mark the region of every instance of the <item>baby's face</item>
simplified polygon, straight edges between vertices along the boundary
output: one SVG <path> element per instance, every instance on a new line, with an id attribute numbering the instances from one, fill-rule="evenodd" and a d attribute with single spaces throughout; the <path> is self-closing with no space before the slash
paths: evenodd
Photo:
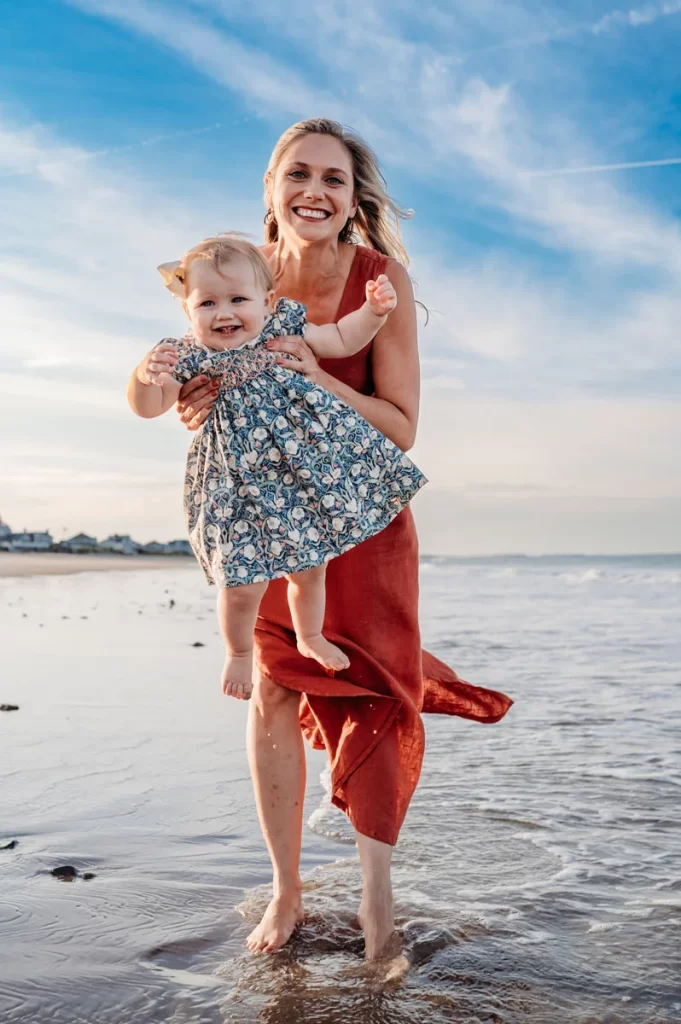
<path id="1" fill-rule="evenodd" d="M 212 349 L 219 350 L 234 348 L 254 339 L 261 333 L 272 302 L 272 293 L 265 292 L 257 280 L 254 269 L 246 258 L 237 258 L 221 265 L 218 273 L 209 260 L 195 259 L 190 265 L 187 277 L 187 295 L 185 307 L 196 340 Z"/>

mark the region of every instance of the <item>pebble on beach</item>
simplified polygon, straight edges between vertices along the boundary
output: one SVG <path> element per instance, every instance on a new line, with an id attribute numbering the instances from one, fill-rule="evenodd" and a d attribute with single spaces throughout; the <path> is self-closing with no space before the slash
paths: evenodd
<path id="1" fill-rule="evenodd" d="M 77 878 L 81 878 L 86 881 L 93 879 L 97 877 L 95 873 L 88 871 L 80 875 L 77 869 L 71 865 L 64 865 L 53 869 L 50 872 L 52 876 L 64 881 L 72 881 Z"/>
<path id="2" fill-rule="evenodd" d="M 19 710 L 19 706 L 11 704 L 0 704 L 0 711 L 10 712 L 11 711 L 15 711 Z"/>
<path id="3" fill-rule="evenodd" d="M 0 850 L 11 850 L 15 848 L 18 844 L 18 840 L 12 840 L 3 846 L 0 846 Z"/>
<path id="4" fill-rule="evenodd" d="M 192 643 L 191 646 L 196 648 L 205 646 L 205 644 L 197 641 L 197 642 Z"/>
<path id="5" fill-rule="evenodd" d="M 78 872 L 76 868 L 70 865 L 66 865 L 55 868 L 51 870 L 51 875 L 61 880 L 72 880 L 78 876 Z"/>

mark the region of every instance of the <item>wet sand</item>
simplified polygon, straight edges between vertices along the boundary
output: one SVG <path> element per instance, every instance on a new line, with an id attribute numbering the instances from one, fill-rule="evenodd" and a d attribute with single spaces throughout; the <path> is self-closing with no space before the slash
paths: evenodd
<path id="1" fill-rule="evenodd" d="M 196 560 L 187 556 L 129 556 L 110 554 L 80 554 L 48 552 L 0 552 L 0 578 L 53 575 L 69 575 L 86 572 L 155 570 L 168 569 L 197 568 Z"/>

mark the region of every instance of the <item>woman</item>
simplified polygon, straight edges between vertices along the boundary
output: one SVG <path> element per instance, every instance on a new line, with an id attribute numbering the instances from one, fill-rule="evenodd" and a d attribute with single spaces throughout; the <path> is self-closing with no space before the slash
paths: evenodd
<path id="1" fill-rule="evenodd" d="M 408 508 L 380 534 L 328 564 L 326 636 L 349 653 L 351 669 L 331 680 L 318 665 L 297 655 L 283 580 L 271 583 L 261 606 L 256 639 L 258 671 L 249 713 L 248 752 L 259 817 L 274 869 L 274 897 L 247 943 L 252 952 L 273 951 L 284 945 L 303 916 L 299 868 L 306 769 L 301 729 L 314 746 L 329 751 L 333 799 L 355 826 L 364 882 L 359 916 L 369 960 L 384 956 L 394 929 L 390 871 L 392 851 L 420 773 L 424 744 L 421 711 L 452 714 L 487 722 L 499 721 L 512 702 L 504 695 L 465 684 L 446 666 L 421 650 L 418 623 L 418 549 L 412 514 Z M 366 281 L 385 272 L 398 294 L 397 308 L 371 344 L 355 357 L 318 363 L 303 339 L 282 339 L 277 346 L 292 366 L 344 400 L 406 452 L 414 443 L 418 415 L 419 375 L 415 305 L 397 221 L 403 214 L 388 195 L 373 153 L 360 139 L 331 120 L 315 119 L 293 125 L 276 143 L 265 178 L 266 244 L 263 250 L 274 268 L 278 296 L 288 296 L 306 305 L 311 323 L 333 322 L 362 304 Z M 214 398 L 210 386 L 199 378 L 185 385 L 178 408 L 188 429 L 196 429 L 208 415 Z"/>

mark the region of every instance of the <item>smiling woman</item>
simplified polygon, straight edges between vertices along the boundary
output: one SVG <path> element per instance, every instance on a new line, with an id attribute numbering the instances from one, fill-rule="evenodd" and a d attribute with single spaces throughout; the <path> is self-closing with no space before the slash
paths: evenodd
<path id="1" fill-rule="evenodd" d="M 411 511 L 406 507 L 381 531 L 328 563 L 325 635 L 346 654 L 349 666 L 331 679 L 317 662 L 300 657 L 283 580 L 271 581 L 264 596 L 256 629 L 257 674 L 249 716 L 249 757 L 259 815 L 274 869 L 274 898 L 248 942 L 252 951 L 273 951 L 286 943 L 303 914 L 299 873 L 305 769 L 300 726 L 312 745 L 327 750 L 331 764 L 332 798 L 354 824 L 365 882 L 359 915 L 369 959 L 383 956 L 391 949 L 393 910 L 390 874 L 391 854 L 420 774 L 424 743 L 421 710 L 457 715 L 486 723 L 500 720 L 512 702 L 502 694 L 464 684 L 451 669 L 421 650 L 418 621 L 418 545 Z M 419 379 L 415 306 L 398 224 L 404 214 L 390 197 L 372 151 L 360 138 L 330 120 L 316 119 L 293 125 L 276 144 L 265 178 L 265 256 L 273 270 L 276 299 L 294 298 L 314 323 L 341 323 L 364 303 L 368 283 L 384 274 L 393 286 L 398 302 L 373 340 L 351 355 L 317 360 L 308 337 L 278 338 L 271 346 L 283 356 L 283 365 L 339 400 L 352 419 L 354 410 L 402 452 L 413 446 L 418 415 Z M 201 425 L 215 400 L 203 383 L 194 380 L 184 387 L 180 413 L 190 429 Z M 327 500 L 340 496 L 339 530 L 351 505 L 341 497 L 348 482 L 329 477 Z"/>

